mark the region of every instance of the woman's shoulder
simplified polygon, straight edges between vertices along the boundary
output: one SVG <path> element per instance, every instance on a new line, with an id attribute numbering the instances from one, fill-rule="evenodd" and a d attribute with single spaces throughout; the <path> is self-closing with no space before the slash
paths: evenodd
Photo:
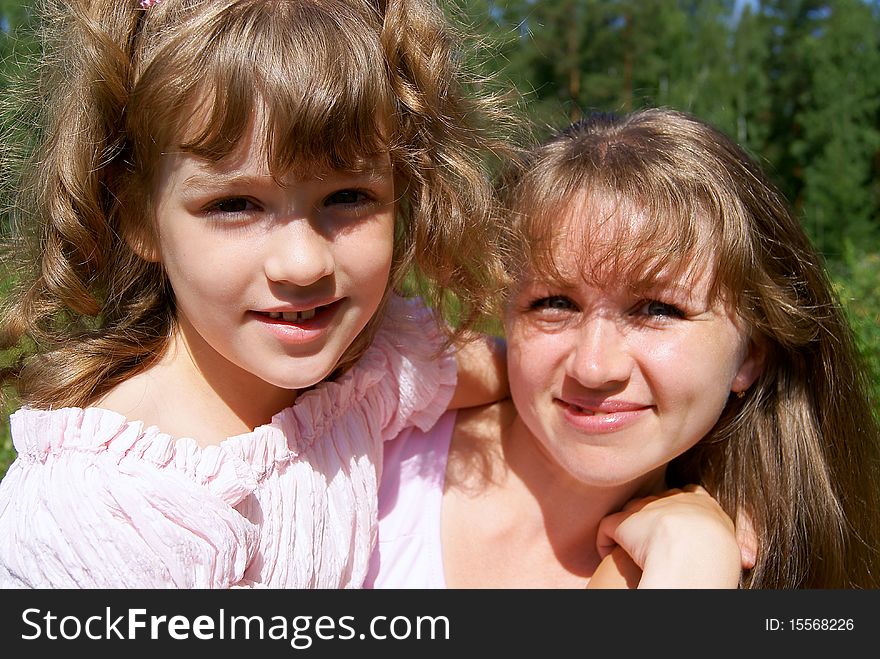
<path id="1" fill-rule="evenodd" d="M 504 469 L 504 459 L 502 449 L 502 439 L 516 416 L 516 411 L 510 398 L 489 405 L 459 410 L 457 416 L 450 447 L 447 468 L 447 487 L 481 487 L 488 481 L 492 480 L 500 469 Z"/>
<path id="2" fill-rule="evenodd" d="M 488 446 L 500 443 L 500 439 L 516 417 L 516 410 L 510 397 L 487 405 L 462 409 L 458 411 L 455 427 L 454 436 Z"/>

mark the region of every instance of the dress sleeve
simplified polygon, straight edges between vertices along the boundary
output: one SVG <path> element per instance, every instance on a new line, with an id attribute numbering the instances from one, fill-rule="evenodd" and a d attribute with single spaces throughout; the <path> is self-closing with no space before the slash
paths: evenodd
<path id="1" fill-rule="evenodd" d="M 254 546 L 255 530 L 227 501 L 172 465 L 163 468 L 141 457 L 112 450 L 112 445 L 87 441 L 64 447 L 63 440 L 45 441 L 33 436 L 33 427 L 24 439 L 14 436 L 19 455 L 0 484 L 0 588 L 222 588 L 239 584 L 248 561 L 248 548 Z"/>
<path id="2" fill-rule="evenodd" d="M 456 365 L 453 348 L 446 346 L 446 336 L 439 326 L 437 316 L 419 300 L 391 297 L 386 316 L 370 350 L 374 353 L 366 359 L 367 369 L 376 368 L 377 360 L 384 372 L 383 377 L 367 400 L 381 414 L 382 437 L 386 440 L 394 437 L 406 428 L 414 426 L 422 430 L 428 430 L 446 410 L 453 394 L 457 380 Z"/>

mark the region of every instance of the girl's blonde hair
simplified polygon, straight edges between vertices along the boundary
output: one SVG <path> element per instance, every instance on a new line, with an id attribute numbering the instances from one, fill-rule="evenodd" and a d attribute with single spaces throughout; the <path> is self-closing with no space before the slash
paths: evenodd
<path id="1" fill-rule="evenodd" d="M 516 282 L 527 267 L 550 279 L 563 277 L 554 264 L 554 253 L 563 238 L 560 222 L 575 199 L 588 199 L 581 217 L 585 276 L 601 276 L 611 272 L 624 282 L 639 282 L 676 271 L 686 275 L 695 263 L 715 264 L 712 295 L 731 306 L 767 355 L 762 375 L 742 399 L 732 395 L 716 426 L 701 442 L 671 463 L 666 476 L 671 487 L 700 482 L 710 490 L 733 518 L 740 509 L 750 515 L 760 544 L 757 565 L 744 576 L 743 585 L 754 588 L 880 587 L 880 432 L 869 401 L 866 372 L 855 347 L 854 339 L 820 259 L 780 193 L 746 153 L 718 130 L 685 113 L 653 108 L 620 117 L 598 114 L 574 125 L 533 151 L 521 173 L 506 178 L 505 192 L 517 226 L 511 242 L 511 276 Z M 597 243 L 598 225 L 616 210 L 640 212 L 645 220 L 612 241 Z"/>
<path id="2" fill-rule="evenodd" d="M 31 270 L 17 271 L 18 285 L 8 295 L 2 322 L 2 348 L 23 350 L 28 356 L 3 372 L 3 383 L 12 381 L 22 402 L 36 407 L 83 406 L 161 356 L 175 323 L 174 298 L 161 266 L 140 257 L 153 241 L 154 185 L 162 153 L 182 149 L 214 162 L 233 154 L 257 116 L 263 116 L 268 145 L 265 156 L 273 175 L 300 174 L 325 168 L 357 169 L 375 155 L 390 153 L 399 199 L 391 287 L 399 286 L 408 273 L 422 277 L 428 302 L 443 310 L 453 297 L 460 312 L 456 331 L 463 332 L 488 309 L 499 271 L 494 229 L 495 203 L 489 176 L 494 156 L 504 154 L 508 143 L 500 127 L 513 126 L 496 95 L 477 95 L 464 66 L 463 43 L 433 0 L 164 0 L 145 10 L 134 0 L 46 0 L 42 25 L 43 53 L 36 86 L 21 116 L 31 121 L 34 107 L 43 107 L 38 144 L 26 166 L 12 210 L 15 224 L 6 257 L 24 255 Z M 378 313 L 342 359 L 337 373 L 351 365 L 368 346 L 382 313 Z"/>

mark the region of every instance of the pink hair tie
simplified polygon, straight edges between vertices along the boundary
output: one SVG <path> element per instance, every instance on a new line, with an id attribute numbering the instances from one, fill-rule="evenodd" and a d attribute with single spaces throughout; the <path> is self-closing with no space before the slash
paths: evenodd
<path id="1" fill-rule="evenodd" d="M 139 0 L 139 4 L 142 9 L 148 9 L 158 4 L 162 0 Z"/>

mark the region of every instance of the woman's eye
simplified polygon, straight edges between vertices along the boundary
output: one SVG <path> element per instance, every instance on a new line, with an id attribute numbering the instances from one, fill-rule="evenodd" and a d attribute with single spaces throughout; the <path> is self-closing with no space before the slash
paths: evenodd
<path id="1" fill-rule="evenodd" d="M 246 198 L 242 197 L 234 197 L 217 201 L 211 204 L 208 208 L 209 211 L 214 211 L 222 213 L 239 213 L 251 210 L 257 207 L 253 202 Z"/>
<path id="2" fill-rule="evenodd" d="M 569 310 L 574 308 L 574 303 L 568 298 L 564 296 L 549 296 L 537 299 L 530 303 L 529 308 L 533 310 L 540 310 L 544 309 L 551 310 Z"/>
<path id="3" fill-rule="evenodd" d="M 646 316 L 655 317 L 680 318 L 684 318 L 685 314 L 682 310 L 674 305 L 654 300 L 648 300 L 639 307 L 639 311 Z"/>
<path id="4" fill-rule="evenodd" d="M 366 192 L 355 189 L 345 189 L 334 192 L 325 198 L 324 205 L 329 206 L 338 204 L 343 205 L 351 205 L 360 204 L 370 200 L 371 198 Z"/>

